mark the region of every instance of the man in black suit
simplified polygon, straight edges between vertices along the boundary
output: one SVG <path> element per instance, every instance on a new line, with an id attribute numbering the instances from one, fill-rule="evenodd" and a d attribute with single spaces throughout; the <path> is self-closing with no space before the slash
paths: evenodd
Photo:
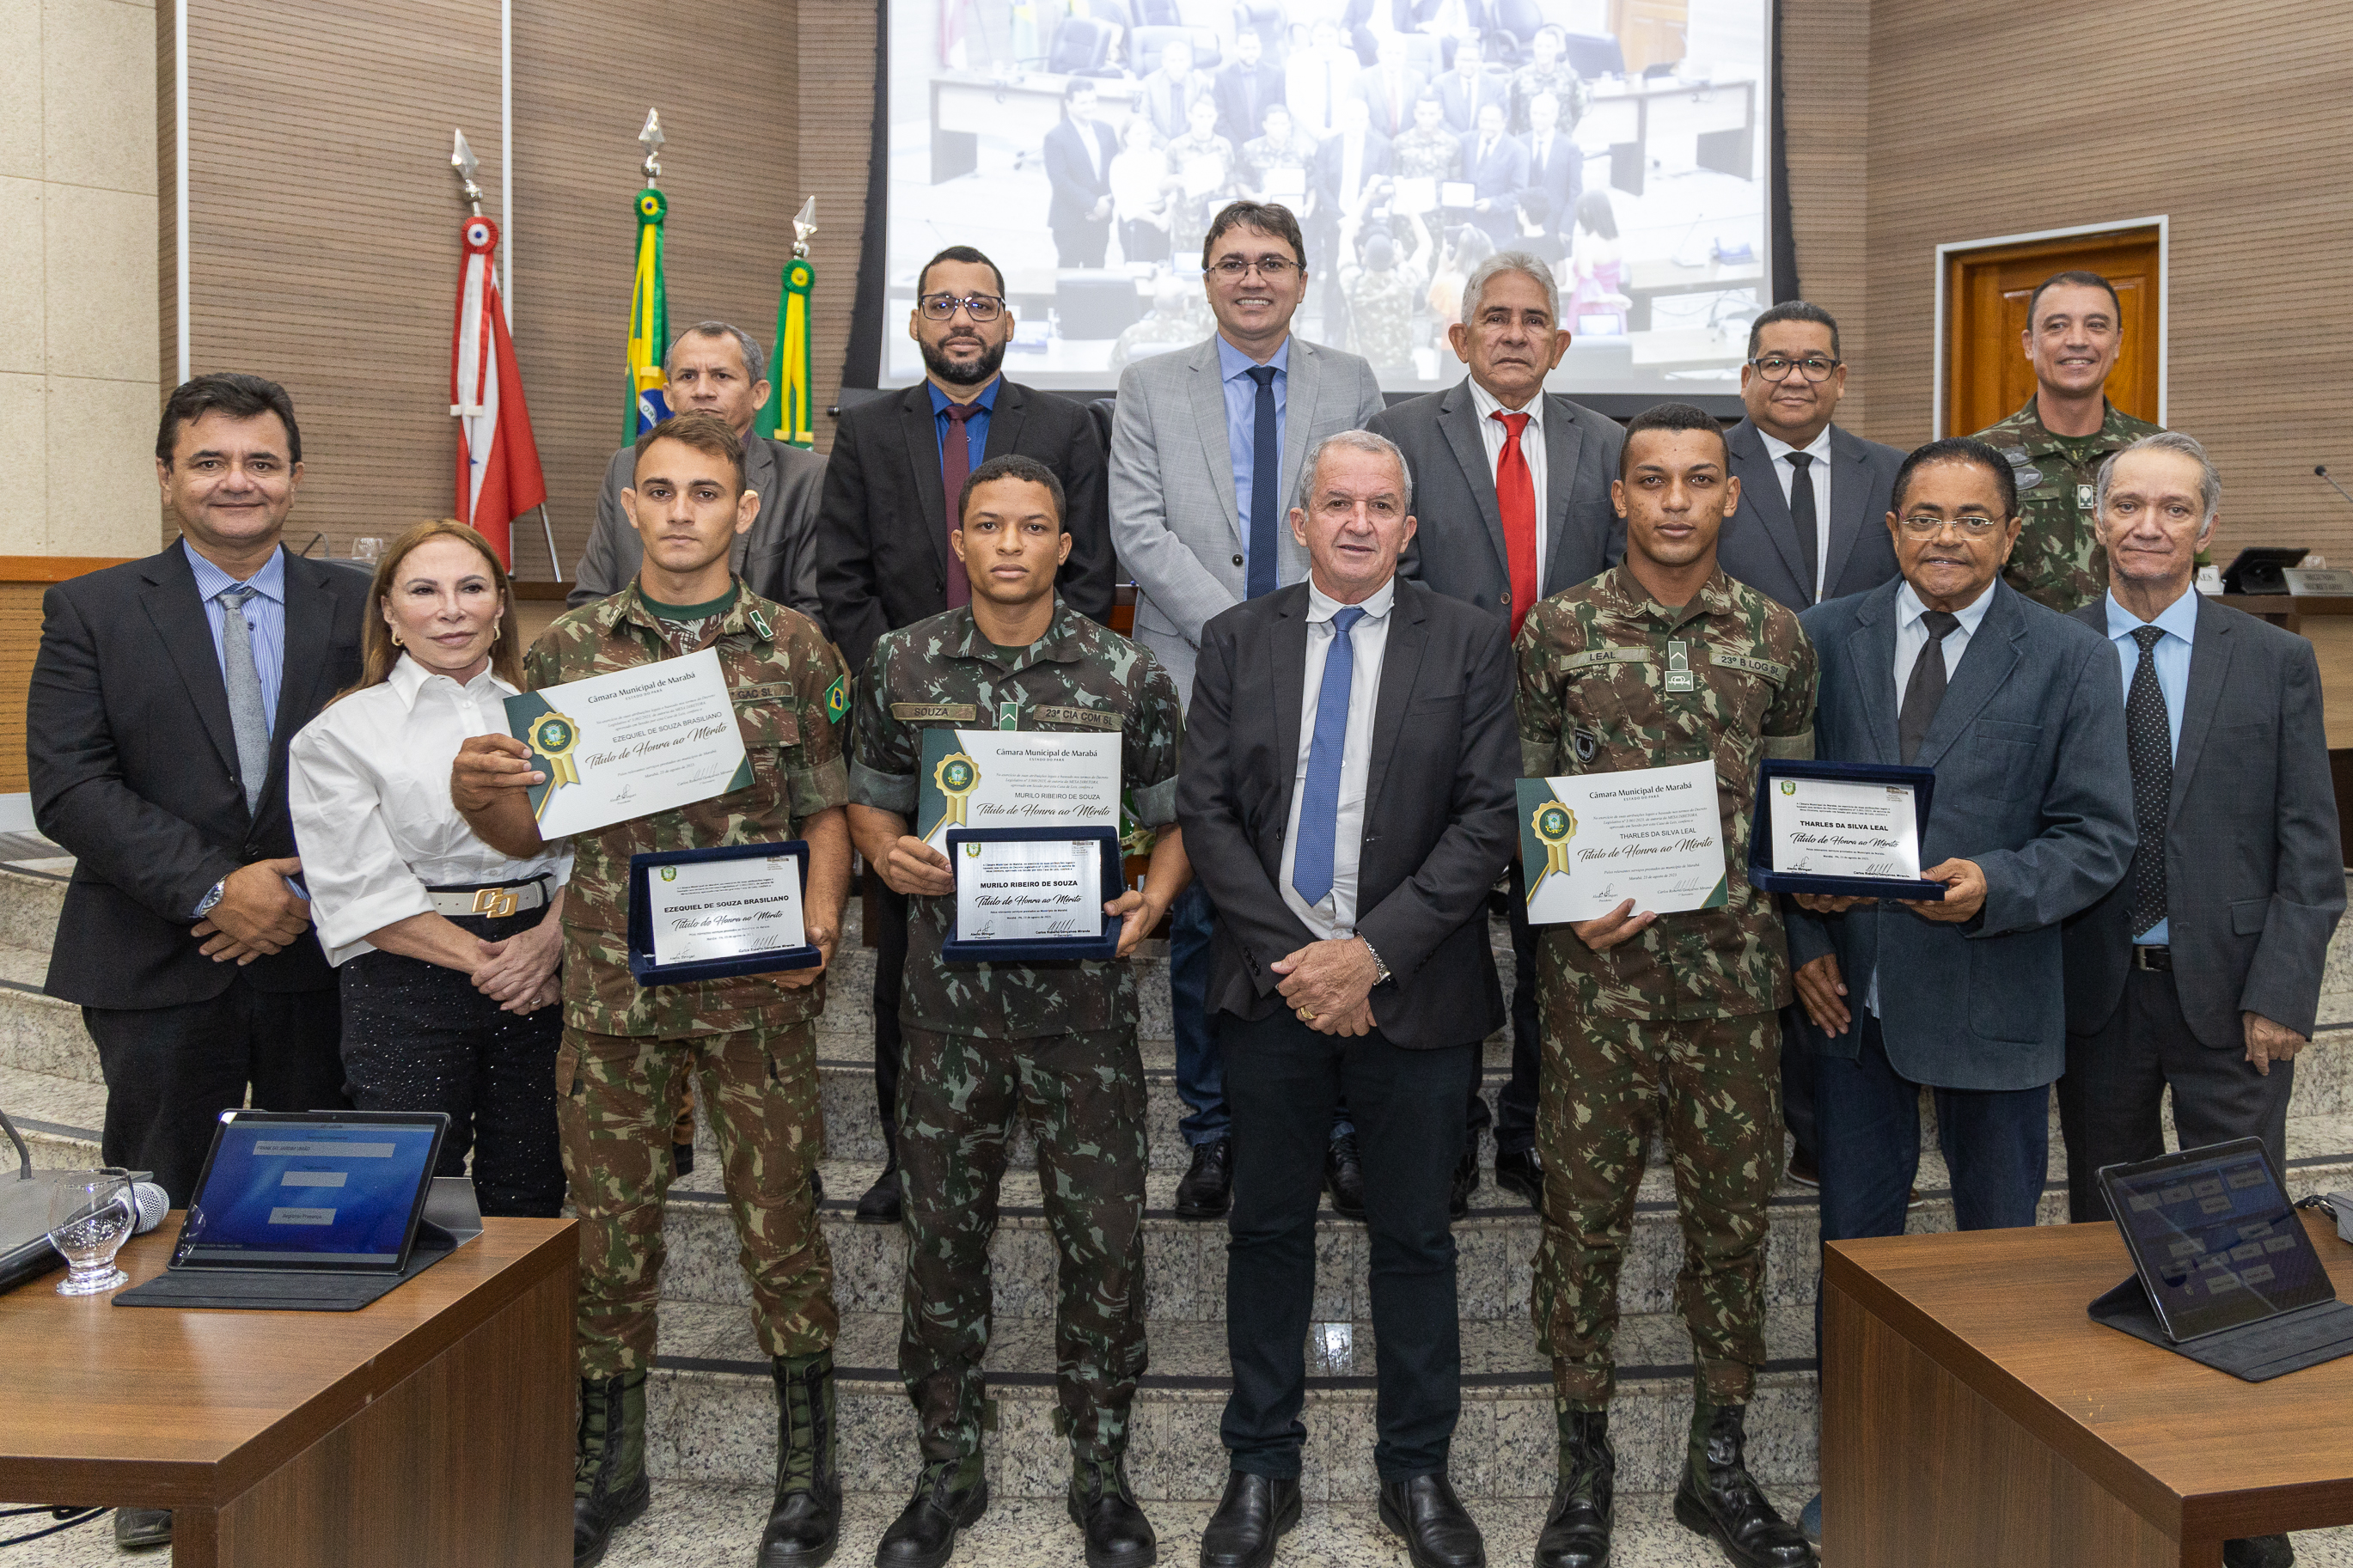
<path id="1" fill-rule="evenodd" d="M 286 751 L 293 734 L 357 674 L 367 583 L 355 573 L 292 556 L 279 542 L 302 475 L 299 430 L 285 390 L 259 377 L 224 373 L 188 381 L 166 401 L 157 439 L 157 477 L 183 537 L 157 554 L 51 587 L 27 703 L 28 765 L 38 827 L 77 858 L 45 983 L 48 994 L 81 1005 L 109 1090 L 101 1153 L 109 1164 L 153 1170 L 176 1207 L 187 1205 L 220 1111 L 252 1101 L 259 1110 L 306 1110 L 344 1106 L 336 984 L 311 930 L 286 798 Z"/>
<path id="2" fill-rule="evenodd" d="M 1487 612 L 1515 637 L 1527 612 L 1541 599 L 1596 577 L 1624 554 L 1624 526 L 1610 500 L 1624 437 L 1617 423 L 1542 386 L 1571 339 L 1559 326 L 1557 286 L 1548 267 L 1525 252 L 1504 251 L 1480 264 L 1465 282 L 1461 321 L 1449 327 L 1449 342 L 1470 368 L 1463 384 L 1388 407 L 1366 428 L 1397 442 L 1418 481 L 1422 524 L 1400 563 L 1400 574 Z M 1497 1184 L 1540 1205 L 1544 1173 L 1534 1143 L 1542 1042 L 1536 993 L 1536 957 L 1519 863 L 1512 858 L 1509 915 L 1516 960 L 1512 1079 L 1500 1094 L 1494 1123 Z M 1472 1130 L 1487 1125 L 1484 1100 L 1472 1107 Z"/>
<path id="3" fill-rule="evenodd" d="M 1504 130 L 1504 110 L 1492 103 L 1481 109 L 1476 128 L 1461 139 L 1462 179 L 1473 185 L 1472 222 L 1487 232 L 1499 247 L 1508 244 L 1516 227 L 1515 197 L 1527 184 L 1528 156 L 1525 144 Z"/>
<path id="4" fill-rule="evenodd" d="M 1216 130 L 1238 148 L 1262 134 L 1264 113 L 1269 107 L 1284 101 L 1284 74 L 1281 68 L 1262 59 L 1262 40 L 1255 31 L 1245 29 L 1235 37 L 1235 58 L 1214 74 L 1214 95 L 1219 115 Z"/>
<path id="5" fill-rule="evenodd" d="M 1311 201 L 1304 216 L 1310 255 L 1317 266 L 1336 275 L 1343 226 L 1353 232 L 1354 220 L 1360 220 L 1385 191 L 1394 164 L 1391 142 L 1370 126 L 1370 108 L 1363 99 L 1352 96 L 1343 100 L 1335 112 L 1340 130 L 1317 146 L 1311 173 Z"/>
<path id="6" fill-rule="evenodd" d="M 1584 191 L 1583 153 L 1570 137 L 1557 130 L 1560 110 L 1559 99 L 1548 92 L 1539 94 L 1528 104 L 1532 128 L 1525 141 L 1528 152 L 1527 189 L 1543 193 L 1549 205 L 1547 231 L 1561 246 L 1561 257 L 1567 256 L 1567 237 L 1573 233 L 1576 209 Z"/>
<path id="7" fill-rule="evenodd" d="M 1107 168 L 1119 151 L 1115 132 L 1096 118 L 1098 93 L 1090 79 L 1073 77 L 1065 88 L 1064 118 L 1049 132 L 1043 142 L 1043 162 L 1050 190 L 1048 219 L 1060 268 L 1101 268 L 1104 263 L 1111 226 L 1112 200 Z"/>
<path id="8" fill-rule="evenodd" d="M 948 544 L 953 504 L 967 475 L 986 459 L 1014 453 L 1036 458 L 1053 470 L 1064 487 L 1071 549 L 1057 577 L 1057 592 L 1078 613 L 1108 625 L 1114 596 L 1102 440 L 1090 415 L 1075 402 L 1021 386 L 999 374 L 1014 321 L 998 268 L 976 249 L 957 245 L 942 251 L 923 268 L 907 331 L 922 348 L 927 381 L 897 395 L 872 399 L 845 412 L 837 427 L 818 525 L 818 587 L 826 626 L 854 672 L 882 634 L 970 602 L 969 585 Z M 902 898 L 881 888 L 874 998 L 876 1085 L 890 1159 L 883 1174 L 860 1201 L 857 1216 L 867 1223 L 897 1224 L 900 1214 L 895 1105 L 900 1048 L 898 1018 L 907 913 Z"/>
<path id="9" fill-rule="evenodd" d="M 1317 443 L 1291 528 L 1310 556 L 1310 578 L 1211 617 L 1202 633 L 1178 795 L 1178 818 L 1217 910 L 1209 1006 L 1220 1013 L 1236 1162 L 1226 1297 L 1233 1387 L 1220 1429 L 1233 1470 L 1201 1545 L 1202 1568 L 1263 1568 L 1298 1516 L 1305 1340 L 1315 1285 L 1315 1218 L 1324 1137 L 1344 1092 L 1362 1148 L 1377 1350 L 1379 1515 L 1421 1568 L 1471 1568 L 1484 1562 L 1480 1532 L 1451 1491 L 1445 1470 L 1461 1396 L 1454 1258 L 1446 1206 L 1480 1041 L 1504 1015 L 1484 925 L 1487 894 L 1512 852 L 1517 749 L 1509 649 L 1503 620 L 1394 575 L 1413 531 L 1410 474 L 1394 443 L 1350 430 Z"/>
<path id="10" fill-rule="evenodd" d="M 1747 416 L 1725 433 L 1733 475 L 1741 480 L 1741 505 L 1725 522 L 1718 557 L 1727 575 L 1801 613 L 1815 603 L 1868 591 L 1898 575 L 1889 527 L 1893 483 L 1904 454 L 1856 437 L 1831 423 L 1847 382 L 1836 321 L 1827 310 L 1796 300 L 1772 306 L 1753 321 L 1740 389 Z M 1819 1152 L 1814 1132 L 1814 1067 L 1820 1047 L 1801 1008 L 1782 1010 L 1783 1118 L 1796 1142 L 1788 1168 L 1791 1179 L 1810 1185 L 1819 1180 Z"/>

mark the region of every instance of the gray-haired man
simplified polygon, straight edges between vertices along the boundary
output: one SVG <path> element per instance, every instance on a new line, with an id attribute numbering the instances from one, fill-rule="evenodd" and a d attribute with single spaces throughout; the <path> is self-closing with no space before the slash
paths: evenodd
<path id="1" fill-rule="evenodd" d="M 751 431 L 769 391 L 765 353 L 751 336 L 731 324 L 709 320 L 687 328 L 674 338 L 664 363 L 672 411 L 709 410 L 725 419 L 744 444 L 745 488 L 759 494 L 759 510 L 750 531 L 736 536 L 731 565 L 735 574 L 754 593 L 826 625 L 817 590 L 814 530 L 822 495 L 826 459 L 813 452 Z M 598 500 L 596 519 L 566 604 L 573 609 L 619 592 L 635 578 L 641 561 L 642 544 L 621 503 L 621 494 L 634 482 L 635 442 L 613 454 Z"/>
<path id="2" fill-rule="evenodd" d="M 1464 284 L 1461 321 L 1448 328 L 1450 343 L 1470 368 L 1464 383 L 1385 409 L 1366 425 L 1399 446 L 1415 478 L 1421 528 L 1406 552 L 1398 574 L 1494 614 L 1515 634 L 1537 600 L 1596 577 L 1624 554 L 1623 525 L 1610 501 L 1624 436 L 1615 422 L 1542 387 L 1571 341 L 1560 323 L 1557 285 L 1546 263 L 1525 251 L 1506 250 L 1480 263 Z M 1500 1096 L 1494 1126 L 1497 1183 L 1539 1205 L 1543 1175 L 1534 1144 L 1540 1044 L 1534 944 L 1515 858 L 1509 906 L 1518 973 L 1513 1003 L 1514 1076 Z M 1473 1131 L 1488 1122 L 1485 1103 L 1474 1098 L 1469 1116 Z"/>

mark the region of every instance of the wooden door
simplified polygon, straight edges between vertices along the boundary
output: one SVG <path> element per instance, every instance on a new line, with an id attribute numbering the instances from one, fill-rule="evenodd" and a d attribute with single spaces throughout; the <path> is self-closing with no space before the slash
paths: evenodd
<path id="1" fill-rule="evenodd" d="M 1620 43 L 1628 75 L 1639 77 L 1649 65 L 1683 60 L 1686 55 L 1689 26 L 1689 0 L 1612 0 L 1611 26 Z"/>
<path id="2" fill-rule="evenodd" d="M 2035 390 L 2034 373 L 2022 350 L 2029 299 L 2037 285 L 2058 271 L 2084 269 L 2107 278 L 2116 289 L 2123 319 L 2123 340 L 2105 392 L 2122 411 L 2153 423 L 2158 420 L 2159 312 L 2162 294 L 2158 232 L 2153 226 L 1951 252 L 1946 255 L 1946 383 L 1940 435 L 1968 434 L 1986 427 L 2018 410 Z"/>

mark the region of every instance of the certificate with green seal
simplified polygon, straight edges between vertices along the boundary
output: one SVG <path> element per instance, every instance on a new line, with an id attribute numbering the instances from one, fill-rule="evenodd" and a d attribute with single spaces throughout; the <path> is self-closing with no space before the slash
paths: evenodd
<path id="1" fill-rule="evenodd" d="M 914 833 L 934 847 L 944 849 L 949 829 L 1037 828 L 1041 833 L 1119 826 L 1123 738 L 1120 732 L 926 729 L 923 733 Z"/>
<path id="2" fill-rule="evenodd" d="M 1724 906 L 1728 899 L 1728 879 L 1714 765 L 1701 762 L 1664 767 L 1517 781 L 1520 830 L 1529 921 L 1533 925 L 1582 921 L 1606 915 L 1630 898 L 1637 912 L 1672 913 Z"/>
<path id="3" fill-rule="evenodd" d="M 505 698 L 509 731 L 532 750 L 533 766 L 548 776 L 529 793 L 543 837 L 551 840 L 710 798 L 750 784 L 753 775 L 731 695 L 715 648 Z"/>

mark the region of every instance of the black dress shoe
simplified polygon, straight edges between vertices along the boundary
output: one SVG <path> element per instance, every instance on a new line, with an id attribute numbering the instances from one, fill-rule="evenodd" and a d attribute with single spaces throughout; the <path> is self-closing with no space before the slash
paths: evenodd
<path id="1" fill-rule="evenodd" d="M 1453 1174 L 1450 1194 L 1450 1216 L 1457 1221 L 1465 1218 L 1469 1213 L 1470 1200 L 1479 1183 L 1479 1167 L 1477 1152 L 1475 1142 L 1461 1158 Z"/>
<path id="2" fill-rule="evenodd" d="M 1230 1137 L 1222 1137 L 1192 1146 L 1190 1166 L 1176 1187 L 1175 1211 L 1179 1219 L 1195 1220 L 1215 1219 L 1225 1215 L 1231 1205 L 1232 1152 Z"/>
<path id="3" fill-rule="evenodd" d="M 1815 1562 L 1814 1552 L 1799 1529 L 1782 1520 L 1745 1468 L 1742 1405 L 1720 1405 L 1696 1413 L 1695 1419 L 1704 1422 L 1704 1447 L 1687 1459 L 1673 1504 L 1675 1518 L 1689 1529 L 1715 1539 L 1737 1568 L 1801 1568 Z"/>
<path id="4" fill-rule="evenodd" d="M 2223 1544 L 2222 1558 L 2225 1568 L 2291 1568 L 2296 1558 L 2292 1543 L 2285 1534 L 2276 1534 L 2262 1537 L 2226 1540 Z"/>
<path id="5" fill-rule="evenodd" d="M 674 1179 L 681 1179 L 691 1174 L 695 1167 L 695 1148 L 691 1142 L 674 1142 L 671 1146 Z"/>
<path id="6" fill-rule="evenodd" d="M 1523 1198 L 1541 1214 L 1543 1207 L 1544 1167 L 1540 1157 L 1534 1148 L 1510 1152 L 1498 1150 L 1494 1165 L 1496 1185 Z"/>
<path id="7" fill-rule="evenodd" d="M 960 1490 L 954 1486 L 955 1467 L 944 1463 L 927 1467 L 911 1500 L 883 1536 L 874 1555 L 877 1568 L 942 1568 L 953 1555 L 958 1531 L 976 1523 L 985 1512 L 989 1500 L 985 1478 Z"/>
<path id="8" fill-rule="evenodd" d="M 171 1545 L 173 1517 L 170 1509 L 117 1509 L 112 1524 L 116 1546 L 122 1551 L 143 1551 Z"/>
<path id="9" fill-rule="evenodd" d="M 1444 1473 L 1434 1472 L 1402 1481 L 1383 1481 L 1379 1488 L 1378 1516 L 1383 1525 L 1406 1542 L 1413 1568 L 1485 1568 L 1483 1543 L 1479 1529 L 1457 1499 Z"/>
<path id="10" fill-rule="evenodd" d="M 1199 1568 L 1266 1568 L 1274 1559 L 1278 1539 L 1297 1526 L 1301 1510 L 1299 1481 L 1295 1479 L 1275 1479 L 1231 1470 L 1222 1498 L 1200 1541 Z"/>
<path id="11" fill-rule="evenodd" d="M 860 1199 L 854 1215 L 857 1223 L 871 1225 L 897 1225 L 902 1217 L 902 1189 L 900 1170 L 894 1156 L 886 1165 L 884 1172 Z"/>
<path id="12" fill-rule="evenodd" d="M 1362 1221 L 1365 1216 L 1364 1178 L 1356 1139 L 1352 1133 L 1332 1139 L 1327 1150 L 1325 1171 L 1325 1186 L 1330 1194 L 1335 1211 L 1345 1219 Z"/>
<path id="13" fill-rule="evenodd" d="M 1801 1185 L 1819 1188 L 1820 1182 L 1820 1173 L 1817 1159 L 1808 1151 L 1798 1149 L 1792 1152 L 1787 1167 L 1787 1176 L 1792 1182 Z"/>
<path id="14" fill-rule="evenodd" d="M 1070 1517 L 1084 1532 L 1084 1556 L 1089 1568 L 1146 1568 L 1156 1562 L 1156 1536 L 1134 1498 L 1122 1464 L 1084 1463 L 1078 1468 L 1066 1495 Z"/>
<path id="15" fill-rule="evenodd" d="M 1607 1412 L 1570 1412 L 1569 1428 L 1561 1444 L 1561 1476 L 1535 1548 L 1535 1568 L 1602 1568 L 1609 1555 L 1613 1521 L 1615 1454 L 1607 1434 Z"/>

